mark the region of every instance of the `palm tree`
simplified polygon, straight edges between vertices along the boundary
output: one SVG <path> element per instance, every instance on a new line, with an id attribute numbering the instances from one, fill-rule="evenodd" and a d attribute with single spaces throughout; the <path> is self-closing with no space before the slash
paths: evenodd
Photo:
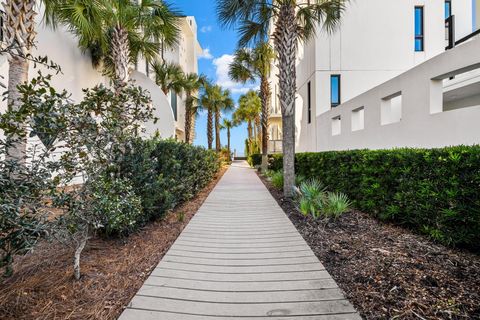
<path id="1" fill-rule="evenodd" d="M 191 143 L 193 138 L 193 132 L 192 128 L 194 123 L 195 115 L 196 117 L 198 108 L 197 109 L 196 103 L 198 99 L 195 95 L 198 90 L 204 85 L 206 81 L 206 77 L 202 75 L 200 76 L 195 73 L 190 73 L 184 76 L 183 87 L 186 96 L 185 107 L 185 142 Z"/>
<path id="2" fill-rule="evenodd" d="M 213 143 L 213 123 L 214 107 L 213 102 L 215 98 L 214 86 L 210 82 L 206 81 L 203 87 L 203 91 L 200 100 L 200 108 L 207 111 L 207 137 L 208 149 L 211 150 Z"/>
<path id="3" fill-rule="evenodd" d="M 341 14 L 348 0 L 311 0 L 307 1 L 299 0 L 217 0 L 217 14 L 222 25 L 226 27 L 236 27 L 240 34 L 239 45 L 243 47 L 252 42 L 266 41 L 271 33 L 278 60 L 280 92 L 279 96 L 282 112 L 283 134 L 283 149 L 284 193 L 286 197 L 292 197 L 294 193 L 295 173 L 294 165 L 295 159 L 295 107 L 296 85 L 296 64 L 297 48 L 300 41 L 306 42 L 314 36 L 319 24 L 329 32 L 333 31 L 340 21 Z"/>
<path id="4" fill-rule="evenodd" d="M 267 42 L 259 42 L 253 50 L 241 48 L 236 51 L 233 63 L 230 66 L 229 75 L 233 80 L 245 83 L 248 81 L 255 81 L 258 77 L 260 80 L 260 95 L 262 102 L 261 129 L 262 157 L 262 170 L 266 170 L 268 165 L 268 138 L 269 104 L 271 93 L 270 85 L 268 79 L 270 73 L 271 65 L 275 56 L 273 49 Z"/>
<path id="5" fill-rule="evenodd" d="M 81 49 L 90 51 L 94 65 L 104 64 L 106 71 L 115 81 L 117 85 L 122 86 L 129 78 L 129 65 L 135 61 L 140 54 L 148 61 L 154 61 L 159 53 L 161 40 L 166 46 L 173 46 L 178 42 L 179 30 L 179 14 L 169 5 L 162 0 L 144 0 L 140 1 L 126 0 L 56 0 L 53 23 L 60 23 L 66 25 L 70 31 L 76 35 Z"/>
<path id="6" fill-rule="evenodd" d="M 231 96 L 231 94 L 230 90 L 226 89 L 225 90 L 220 87 L 221 91 L 220 98 L 217 107 L 215 111 L 215 115 L 216 137 L 216 148 L 217 152 L 221 151 L 220 131 L 221 125 L 220 121 L 221 115 L 221 113 L 224 112 L 230 111 L 234 109 L 234 102 Z"/>
<path id="7" fill-rule="evenodd" d="M 229 155 L 230 157 L 231 153 L 231 143 L 230 145 L 231 137 L 231 129 L 236 126 L 236 123 L 232 120 L 231 120 L 224 118 L 221 127 L 221 129 L 226 129 L 227 131 L 227 147 Z"/>
<path id="8" fill-rule="evenodd" d="M 233 115 L 234 122 L 237 124 L 243 122 L 247 123 L 248 143 L 249 155 L 252 151 L 252 147 L 254 142 L 257 138 L 256 125 L 260 120 L 261 107 L 261 100 L 256 91 L 252 90 L 239 97 L 239 105 L 237 109 Z"/>
<path id="9" fill-rule="evenodd" d="M 160 62 L 158 60 L 151 64 L 155 78 L 156 83 L 166 95 L 171 91 L 176 94 L 181 93 L 183 90 L 185 82 L 185 77 L 184 73 L 182 69 L 178 64 L 165 62 Z"/>

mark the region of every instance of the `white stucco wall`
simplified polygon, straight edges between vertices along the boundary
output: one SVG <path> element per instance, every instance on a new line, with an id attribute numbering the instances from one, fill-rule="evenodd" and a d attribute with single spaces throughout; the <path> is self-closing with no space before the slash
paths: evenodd
<path id="1" fill-rule="evenodd" d="M 297 151 L 311 151 L 315 150 L 317 136 L 315 126 L 306 122 L 307 82 L 312 82 L 312 113 L 318 116 L 330 110 L 330 75 L 341 74 L 341 102 L 347 101 L 421 63 L 428 60 L 445 51 L 445 46 L 444 1 L 418 0 L 364 0 L 351 2 L 344 14 L 340 27 L 332 34 L 328 34 L 323 30 L 319 30 L 315 38 L 300 48 L 297 69 L 297 85 L 299 96 L 297 100 Z M 472 33 L 472 2 L 468 0 L 453 0 L 453 13 L 456 17 L 456 39 Z M 414 6 L 424 6 L 424 30 L 425 40 L 423 52 L 414 52 Z"/>
<path id="2" fill-rule="evenodd" d="M 318 116 L 316 120 L 316 151 L 359 149 L 363 148 L 376 149 L 402 147 L 424 147 L 428 148 L 464 144 L 480 144 L 480 127 L 477 122 L 480 117 L 480 100 L 473 95 L 468 107 L 447 111 L 442 111 L 444 93 L 452 88 L 444 88 L 443 81 L 451 76 L 473 69 L 469 74 L 469 85 L 480 87 L 480 37 L 439 55 L 424 63 L 350 100 L 340 106 Z M 401 116 L 398 122 L 382 125 L 382 107 L 385 103 L 385 98 L 401 92 Z M 352 131 L 352 111 L 364 106 L 364 130 Z M 341 134 L 332 136 L 332 119 L 341 117 Z M 457 78 L 465 78 L 463 74 Z"/>

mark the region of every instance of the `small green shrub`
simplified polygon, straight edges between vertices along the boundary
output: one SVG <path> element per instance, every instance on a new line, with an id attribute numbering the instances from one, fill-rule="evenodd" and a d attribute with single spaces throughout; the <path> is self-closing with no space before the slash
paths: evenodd
<path id="1" fill-rule="evenodd" d="M 283 173 L 280 171 L 275 171 L 271 176 L 271 181 L 273 186 L 277 189 L 282 189 L 284 184 L 284 180 Z"/>
<path id="2" fill-rule="evenodd" d="M 320 217 L 331 218 L 337 218 L 350 209 L 351 203 L 346 195 L 341 193 L 327 192 L 324 186 L 316 179 L 311 179 L 305 181 L 300 184 L 299 191 L 300 195 L 298 201 L 300 211 L 305 216 L 310 215 L 315 219 Z"/>
<path id="3" fill-rule="evenodd" d="M 142 213 L 141 198 L 134 193 L 133 188 L 129 180 L 125 179 L 118 179 L 107 177 L 102 177 L 93 183 L 91 189 L 91 206 L 94 211 L 94 215 L 98 217 L 102 224 L 101 229 L 107 235 L 118 235 L 129 234 L 137 228 L 141 219 Z"/>

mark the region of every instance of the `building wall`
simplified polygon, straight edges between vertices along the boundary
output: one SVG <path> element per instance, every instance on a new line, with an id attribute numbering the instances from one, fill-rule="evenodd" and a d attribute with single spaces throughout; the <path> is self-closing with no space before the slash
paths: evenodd
<path id="1" fill-rule="evenodd" d="M 314 123 L 308 124 L 306 120 L 306 86 L 309 81 L 312 86 L 313 103 L 312 110 L 317 117 L 331 109 L 330 96 L 330 75 L 335 74 L 341 75 L 341 102 L 347 101 L 421 63 L 428 60 L 445 51 L 445 22 L 444 1 L 414 0 L 389 0 L 387 5 L 383 0 L 365 0 L 351 2 L 344 15 L 340 27 L 331 35 L 320 29 L 315 38 L 300 48 L 297 69 L 297 85 L 299 95 L 297 99 L 297 151 L 315 151 L 317 135 Z M 452 10 L 456 18 L 456 39 L 472 33 L 472 3 L 468 0 L 453 0 Z M 414 6 L 424 6 L 425 43 L 423 52 L 414 52 Z"/>
<path id="2" fill-rule="evenodd" d="M 110 82 L 108 78 L 102 76 L 101 71 L 93 68 L 91 59 L 88 53 L 82 53 L 77 44 L 77 39 L 63 27 L 58 27 L 55 31 L 44 25 L 42 21 L 43 14 L 41 13 L 36 17 L 37 25 L 37 29 L 36 48 L 32 51 L 33 56 L 46 56 L 61 67 L 62 73 L 54 76 L 51 82 L 53 86 L 59 90 L 66 90 L 71 93 L 71 97 L 73 101 L 78 101 L 82 99 L 83 95 L 82 89 L 91 88 L 102 83 L 108 86 Z M 157 109 L 155 113 L 164 115 L 166 116 L 160 117 L 154 129 L 150 123 L 149 128 L 151 133 L 158 130 L 162 137 L 166 138 L 173 137 L 175 133 L 172 116 L 167 116 L 171 109 L 163 92 L 150 80 L 146 78 L 136 77 L 141 79 L 140 85 L 148 88 L 151 92 L 153 103 Z M 0 73 L 4 78 L 2 82 L 8 84 L 8 62 L 5 56 L 0 56 Z M 38 70 L 42 70 L 44 74 L 53 72 L 41 67 L 34 69 L 31 62 L 29 73 L 30 80 L 37 75 Z M 0 112 L 5 111 L 7 106 L 6 101 L 0 101 Z M 146 66 L 144 62 L 140 61 L 143 65 L 140 72 L 145 73 Z"/>
<path id="3" fill-rule="evenodd" d="M 377 149 L 401 147 L 423 147 L 428 148 L 464 144 L 468 145 L 480 143 L 480 127 L 477 120 L 480 116 L 480 37 L 439 55 L 416 67 L 350 100 L 338 107 L 321 114 L 316 119 L 317 137 L 315 151 L 362 149 Z M 359 126 L 358 108 L 363 108 L 363 120 Z M 398 106 L 398 112 L 388 112 L 388 106 Z"/>

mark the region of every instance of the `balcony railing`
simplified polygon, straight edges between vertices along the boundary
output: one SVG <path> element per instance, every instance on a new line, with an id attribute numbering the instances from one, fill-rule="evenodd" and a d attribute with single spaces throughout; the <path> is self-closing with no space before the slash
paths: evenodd
<path id="1" fill-rule="evenodd" d="M 282 140 L 269 140 L 268 143 L 268 152 L 269 154 L 282 153 L 283 151 L 283 147 Z"/>

